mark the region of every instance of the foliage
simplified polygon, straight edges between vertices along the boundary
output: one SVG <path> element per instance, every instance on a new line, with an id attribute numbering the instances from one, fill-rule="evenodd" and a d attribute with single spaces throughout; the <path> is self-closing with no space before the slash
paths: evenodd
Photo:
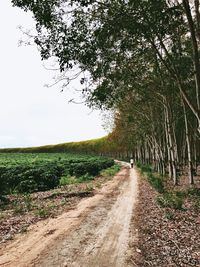
<path id="1" fill-rule="evenodd" d="M 152 172 L 152 169 L 150 165 L 145 165 L 140 162 L 139 161 L 136 165 L 147 178 L 150 184 L 160 193 L 164 193 L 165 189 L 164 186 L 164 182 L 163 177 L 162 177 L 157 174 Z"/>
<path id="2" fill-rule="evenodd" d="M 12 0 L 13 5 L 31 12 L 36 22 L 36 34 L 33 38 L 38 47 L 43 61 L 55 56 L 59 65 L 61 74 L 63 74 L 61 81 L 67 80 L 67 85 L 71 82 L 70 73 L 80 74 L 80 81 L 83 97 L 88 105 L 104 109 L 116 109 L 114 130 L 109 137 L 94 142 L 88 141 L 77 144 L 60 145 L 51 147 L 34 148 L 38 151 L 66 149 L 88 152 L 109 153 L 128 154 L 134 157 L 134 160 L 152 164 L 154 170 L 163 175 L 168 174 L 177 186 L 179 168 L 188 162 L 188 180 L 190 184 L 194 184 L 193 162 L 198 162 L 200 158 L 199 142 L 200 126 L 200 56 L 199 52 L 200 34 L 200 21 L 199 0 L 192 1 L 152 0 L 130 1 L 120 0 L 112 1 L 53 0 L 36 1 L 32 0 Z M 70 174 L 81 176 L 85 171 L 85 166 L 81 165 Z M 161 182 L 156 178 L 150 177 L 151 182 L 162 191 Z M 95 172 L 88 166 L 91 173 Z M 34 151 L 32 147 L 29 151 Z"/>
<path id="3" fill-rule="evenodd" d="M 100 175 L 105 176 L 113 176 L 120 170 L 120 166 L 117 164 L 116 164 L 112 166 L 111 167 L 101 171 L 100 174 Z"/>
<path id="4" fill-rule="evenodd" d="M 66 176 L 62 176 L 59 181 L 59 185 L 62 186 L 70 184 L 74 184 L 78 182 L 77 181 L 76 177 L 69 175 L 64 175 Z"/>
<path id="5" fill-rule="evenodd" d="M 163 193 L 164 191 L 164 185 L 162 177 L 156 175 L 151 173 L 149 173 L 147 174 L 148 180 L 153 187 L 160 193 Z"/>
<path id="6" fill-rule="evenodd" d="M 157 203 L 162 207 L 168 207 L 173 209 L 177 209 L 181 210 L 183 205 L 183 202 L 184 198 L 179 195 L 179 197 L 177 194 L 173 193 L 166 193 L 161 196 L 158 196 L 157 199 Z"/>
<path id="7" fill-rule="evenodd" d="M 103 169 L 111 167 L 115 162 L 111 159 L 103 157 L 94 156 L 63 154 L 46 154 L 10 153 L 8 154 L 0 153 L 0 170 L 1 194 L 7 194 L 11 192 L 17 192 L 22 193 L 26 192 L 29 193 L 37 191 L 45 191 L 56 187 L 60 184 L 67 183 L 70 176 L 74 176 L 82 180 L 87 180 L 96 175 Z"/>
<path id="8" fill-rule="evenodd" d="M 200 188 L 199 188 L 193 187 L 195 188 L 191 188 L 187 190 L 187 194 L 193 196 L 200 197 Z"/>
<path id="9" fill-rule="evenodd" d="M 146 164 L 145 165 L 140 162 L 136 162 L 136 165 L 141 171 L 143 173 L 147 172 L 148 173 L 152 171 L 152 167 L 150 165 Z"/>
<path id="10" fill-rule="evenodd" d="M 83 141 L 77 142 L 73 142 L 63 143 L 55 145 L 48 145 L 35 147 L 21 148 L 10 148 L 0 149 L 0 153 L 9 152 L 9 153 L 60 153 L 83 154 L 90 154 L 88 155 L 95 154 L 107 154 L 107 153 L 112 151 L 112 147 L 114 146 L 114 142 L 111 142 L 111 140 L 109 140 L 109 136 L 106 136 L 101 138 Z M 9 162 L 11 157 L 12 159 L 12 154 L 7 155 L 8 160 Z M 34 157 L 36 158 L 32 158 L 33 162 L 38 161 L 37 157 Z M 59 156 L 55 159 L 58 160 L 63 157 L 58 155 Z M 4 162 L 6 159 L 6 154 L 4 157 Z M 46 157 L 46 158 L 48 162 L 47 155 Z M 26 162 L 25 158 L 23 160 Z M 20 158 L 20 154 L 19 154 L 19 158 Z"/>

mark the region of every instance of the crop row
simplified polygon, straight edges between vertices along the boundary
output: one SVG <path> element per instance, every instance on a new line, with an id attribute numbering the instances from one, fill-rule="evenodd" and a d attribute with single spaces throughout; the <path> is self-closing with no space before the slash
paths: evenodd
<path id="1" fill-rule="evenodd" d="M 14 166 L 0 166 L 0 195 L 15 192 L 23 193 L 26 192 L 43 191 L 48 190 L 54 188 L 59 185 L 59 181 L 62 176 L 67 175 L 71 175 L 77 177 L 87 174 L 93 176 L 98 175 L 101 170 L 111 167 L 114 163 L 113 159 L 103 158 L 95 158 L 91 158 L 87 159 L 81 161 L 80 159 L 66 160 L 48 161 L 50 162 L 40 161 L 35 164 L 32 163 L 28 164 L 21 164 Z"/>

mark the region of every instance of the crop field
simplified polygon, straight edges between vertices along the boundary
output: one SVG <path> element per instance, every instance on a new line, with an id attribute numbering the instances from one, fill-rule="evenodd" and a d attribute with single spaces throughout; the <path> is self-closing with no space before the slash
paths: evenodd
<path id="1" fill-rule="evenodd" d="M 71 209 L 74 209 L 82 198 L 91 196 L 102 187 L 103 184 L 109 180 L 120 170 L 120 166 L 114 163 L 113 159 L 102 157 L 76 154 L 58 153 L 0 153 L 0 244 L 12 239 L 16 233 L 25 232 L 30 225 L 35 223 L 39 220 L 49 217 L 55 217 Z"/>
<path id="2" fill-rule="evenodd" d="M 108 158 L 97 156 L 80 155 L 61 153 L 0 153 L 0 195 L 14 193 L 30 193 L 40 191 L 44 191 L 52 189 L 56 187 L 60 184 L 65 184 L 71 182 L 70 178 L 73 177 L 73 182 L 77 179 L 91 179 L 104 169 L 106 169 L 114 165 L 114 161 Z"/>

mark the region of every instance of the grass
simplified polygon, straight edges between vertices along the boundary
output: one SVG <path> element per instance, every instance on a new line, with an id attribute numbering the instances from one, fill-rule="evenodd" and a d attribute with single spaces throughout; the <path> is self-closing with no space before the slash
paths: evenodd
<path id="1" fill-rule="evenodd" d="M 62 186 L 66 185 L 82 183 L 87 182 L 94 180 L 95 177 L 90 175 L 88 173 L 79 177 L 72 176 L 70 175 L 62 176 L 59 182 L 59 185 Z M 100 172 L 100 175 L 104 177 L 111 177 L 115 175 L 120 169 L 121 168 L 118 164 L 114 164 L 112 167 L 105 169 Z"/>
<path id="2" fill-rule="evenodd" d="M 175 216 L 173 212 L 169 210 L 168 209 L 165 213 L 165 218 L 169 220 L 174 220 L 175 218 Z"/>
<path id="3" fill-rule="evenodd" d="M 36 212 L 34 212 L 36 216 L 39 216 L 40 218 L 44 218 L 48 217 L 50 213 L 48 209 L 44 208 L 38 208 L 38 209 L 34 211 Z"/>
<path id="4" fill-rule="evenodd" d="M 109 176 L 114 176 L 120 169 L 121 167 L 117 164 L 115 164 L 111 167 L 101 171 L 100 174 L 100 175 L 105 177 L 107 176 L 111 177 Z"/>
<path id="5" fill-rule="evenodd" d="M 187 190 L 187 194 L 193 196 L 200 197 L 200 188 L 194 188 L 196 187 L 192 188 L 191 188 Z"/>
<path id="6" fill-rule="evenodd" d="M 67 175 L 65 176 L 63 176 L 60 178 L 59 185 L 62 186 L 66 185 L 75 184 L 78 182 L 75 176 Z"/>
<path id="7" fill-rule="evenodd" d="M 184 196 L 182 194 L 182 196 L 178 194 L 170 192 L 169 192 L 162 194 L 163 195 L 157 197 L 157 203 L 162 207 L 166 207 L 174 209 L 181 210 L 183 209 Z"/>
<path id="8" fill-rule="evenodd" d="M 29 211 L 32 209 L 32 199 L 30 194 L 24 194 L 24 202 L 26 210 Z"/>
<path id="9" fill-rule="evenodd" d="M 157 173 L 153 172 L 152 168 L 148 165 L 144 165 L 139 162 L 136 165 L 140 170 L 142 174 L 146 177 L 151 186 L 156 189 L 156 191 L 160 193 L 158 197 L 157 195 L 156 201 L 159 206 L 163 208 L 166 208 L 174 210 L 180 210 L 184 211 L 185 210 L 184 205 L 186 199 L 188 199 L 192 204 L 192 209 L 197 212 L 200 210 L 200 188 L 193 187 L 186 190 L 182 190 L 176 191 L 173 188 L 169 189 L 165 188 L 165 181 L 166 177 L 161 176 Z M 168 210 L 167 210 L 165 214 L 166 218 L 170 220 L 174 219 L 174 215 L 172 211 Z"/>
<path id="10" fill-rule="evenodd" d="M 161 176 L 156 173 L 153 172 L 151 166 L 149 165 L 143 165 L 143 164 L 139 162 L 135 164 L 140 170 L 142 174 L 144 174 L 147 178 L 147 179 L 152 186 L 153 187 L 160 193 L 164 193 L 165 192 L 164 183 L 164 177 Z"/>
<path id="11" fill-rule="evenodd" d="M 86 182 L 93 180 L 94 180 L 94 177 L 88 174 L 84 174 L 86 175 L 83 175 L 77 178 L 77 177 L 69 175 L 63 176 L 61 178 L 59 182 L 59 185 L 62 186 L 66 185 L 75 184 Z"/>
<path id="12" fill-rule="evenodd" d="M 178 192 L 180 191 L 174 192 L 169 192 L 166 190 L 164 182 L 165 182 L 165 177 L 162 176 L 157 173 L 154 173 L 150 165 L 144 165 L 139 162 L 135 165 L 141 170 L 141 173 L 145 175 L 148 181 L 151 185 L 152 187 L 156 189 L 156 191 L 160 193 L 156 200 L 159 205 L 160 206 L 164 208 L 169 208 L 173 209 L 182 210 L 183 208 L 184 200 L 187 194 L 184 192 Z M 167 218 L 172 219 L 174 215 L 167 213 L 166 216 Z"/>
<path id="13" fill-rule="evenodd" d="M 160 193 L 164 193 L 165 189 L 164 188 L 164 184 L 163 177 L 160 176 L 152 173 L 150 172 L 151 173 L 147 173 L 147 178 L 150 184 Z"/>
<path id="14" fill-rule="evenodd" d="M 24 208 L 22 204 L 15 204 L 14 202 L 13 207 L 13 213 L 16 214 L 23 214 L 24 212 Z"/>

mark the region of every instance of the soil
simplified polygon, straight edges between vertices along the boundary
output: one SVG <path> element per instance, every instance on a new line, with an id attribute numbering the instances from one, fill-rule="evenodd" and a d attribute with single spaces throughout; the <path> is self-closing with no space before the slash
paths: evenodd
<path id="1" fill-rule="evenodd" d="M 164 207 L 159 205 L 157 199 L 163 195 L 159 193 L 148 183 L 147 178 L 140 176 L 138 187 L 138 198 L 137 207 L 132 218 L 130 229 L 130 234 L 137 237 L 137 241 L 130 239 L 130 248 L 137 253 L 136 255 L 130 254 L 128 260 L 134 264 L 131 266 L 143 267 L 147 267 L 151 266 L 156 267 L 188 267 L 193 266 L 200 267 L 200 200 L 198 195 L 187 195 L 184 199 L 182 209 L 176 209 L 169 207 Z M 167 187 L 172 190 L 181 192 L 188 188 L 188 176 L 182 176 L 180 180 L 180 185 L 175 187 L 169 183 Z M 200 176 L 195 177 L 195 188 L 200 188 Z"/>
<path id="2" fill-rule="evenodd" d="M 38 222 L 30 227 L 27 233 L 19 234 L 12 240 L 2 245 L 0 252 L 0 266 L 11 267 L 15 266 L 20 267 L 45 266 L 52 267 L 50 266 L 89 267 L 116 267 L 131 266 L 127 261 L 130 239 L 130 232 L 129 232 L 131 220 L 133 216 L 133 212 L 137 198 L 137 183 L 138 176 L 135 169 L 129 169 L 128 164 L 112 180 L 107 182 L 102 188 L 98 190 L 94 196 L 85 198 L 79 202 L 76 208 L 60 215 L 55 218 L 50 218 Z M 136 236 L 131 236 L 131 238 L 136 240 Z"/>

